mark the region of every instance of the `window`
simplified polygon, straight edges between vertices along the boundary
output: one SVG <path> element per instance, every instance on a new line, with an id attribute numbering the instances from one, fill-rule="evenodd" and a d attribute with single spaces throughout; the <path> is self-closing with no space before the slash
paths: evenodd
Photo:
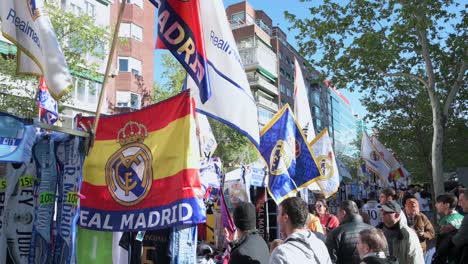
<path id="1" fill-rule="evenodd" d="M 131 26 L 131 37 L 134 39 L 141 41 L 143 40 L 143 31 L 142 27 L 141 27 L 137 25 L 132 23 Z"/>
<path id="2" fill-rule="evenodd" d="M 281 93 L 286 93 L 286 88 L 284 84 L 280 84 L 280 89 Z"/>
<path id="3" fill-rule="evenodd" d="M 71 12 L 77 16 L 80 16 L 83 12 L 82 8 L 78 6 L 77 5 L 72 3 L 70 6 L 71 6 Z"/>
<path id="4" fill-rule="evenodd" d="M 130 107 L 134 109 L 139 109 L 140 107 L 140 96 L 139 94 L 131 93 L 130 98 Z"/>
<path id="5" fill-rule="evenodd" d="M 128 59 L 120 58 L 119 58 L 119 71 L 126 72 L 128 71 Z"/>
<path id="6" fill-rule="evenodd" d="M 85 79 L 79 78 L 78 77 L 76 84 L 76 99 L 80 101 L 85 101 L 86 93 L 86 83 Z"/>
<path id="7" fill-rule="evenodd" d="M 92 81 L 89 81 L 89 87 L 88 98 L 88 102 L 92 104 L 96 104 L 100 95 L 101 87 L 102 86 L 101 83 L 96 82 Z"/>
<path id="8" fill-rule="evenodd" d="M 280 68 L 280 74 L 283 75 L 285 74 L 285 72 L 283 68 Z"/>
<path id="9" fill-rule="evenodd" d="M 142 67 L 142 62 L 138 60 L 131 57 L 120 57 L 118 58 L 119 64 L 119 71 L 122 72 L 132 72 L 132 74 L 134 74 L 141 75 Z"/>
<path id="10" fill-rule="evenodd" d="M 261 107 L 258 107 L 258 112 L 259 122 L 263 124 L 265 124 L 272 119 L 273 115 L 273 113 Z"/>
<path id="11" fill-rule="evenodd" d="M 130 37 L 136 40 L 142 41 L 143 39 L 143 28 L 135 24 L 131 23 L 122 23 L 119 30 L 119 37 L 130 38 Z"/>
<path id="12" fill-rule="evenodd" d="M 291 96 L 292 94 L 292 89 L 288 88 L 287 89 L 287 96 Z"/>
<path id="13" fill-rule="evenodd" d="M 232 14 L 231 17 L 231 23 L 235 23 L 242 24 L 244 22 L 245 18 L 244 12 L 240 12 L 238 13 Z"/>
<path id="14" fill-rule="evenodd" d="M 291 77 L 289 73 L 286 73 L 286 78 L 287 80 L 291 80 Z"/>
<path id="15" fill-rule="evenodd" d="M 87 1 L 85 3 L 85 7 L 86 13 L 87 15 L 92 17 L 94 18 L 96 14 L 95 11 L 95 5 Z"/>

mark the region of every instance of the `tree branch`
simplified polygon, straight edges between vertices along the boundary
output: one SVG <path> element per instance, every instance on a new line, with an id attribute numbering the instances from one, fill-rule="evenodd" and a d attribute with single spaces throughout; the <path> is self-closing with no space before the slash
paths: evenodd
<path id="1" fill-rule="evenodd" d="M 443 108 L 443 115 L 448 118 L 448 112 L 451 105 L 455 97 L 455 96 L 461 87 L 464 81 L 465 73 L 468 67 L 468 63 L 467 62 L 464 58 L 466 58 L 468 54 L 468 49 L 465 49 L 464 55 L 462 57 L 462 64 L 459 71 L 457 78 L 454 82 L 445 101 Z"/>
<path id="2" fill-rule="evenodd" d="M 420 82 L 425 86 L 423 87 L 427 87 L 428 83 L 421 77 L 413 74 L 401 72 L 393 73 L 385 73 L 382 71 L 381 71 L 385 76 L 394 77 L 406 77 L 414 79 Z"/>
<path id="3" fill-rule="evenodd" d="M 417 30 L 419 37 L 419 41 L 422 48 L 421 56 L 422 55 L 423 56 L 425 63 L 426 67 L 426 71 L 428 78 L 428 82 L 426 86 L 433 107 L 440 107 L 438 101 L 435 90 L 435 86 L 434 71 L 431 58 L 430 59 L 430 54 L 429 50 L 427 37 L 426 32 L 420 29 Z"/>

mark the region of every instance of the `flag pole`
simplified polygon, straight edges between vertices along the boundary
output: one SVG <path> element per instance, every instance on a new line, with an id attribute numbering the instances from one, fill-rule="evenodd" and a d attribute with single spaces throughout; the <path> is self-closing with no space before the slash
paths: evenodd
<path id="1" fill-rule="evenodd" d="M 126 5 L 126 0 L 122 0 L 120 4 L 121 4 L 118 15 L 117 20 L 115 27 L 112 41 L 108 59 L 104 77 L 97 108 L 96 111 L 96 115 L 92 131 L 94 137 L 96 132 L 100 117 L 101 110 L 104 99 L 105 90 L 107 85 L 108 80 L 111 66 L 115 51 L 117 45 L 118 35 L 124 9 Z M 116 1 L 117 4 L 121 1 Z"/>

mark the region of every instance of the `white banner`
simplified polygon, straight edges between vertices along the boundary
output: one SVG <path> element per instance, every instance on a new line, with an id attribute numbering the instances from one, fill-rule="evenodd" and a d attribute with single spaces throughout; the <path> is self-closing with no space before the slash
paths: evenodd
<path id="1" fill-rule="evenodd" d="M 401 166 L 400 164 L 389 150 L 374 136 L 372 136 L 371 139 L 372 142 L 383 159 L 387 164 L 391 171 L 392 172 L 400 168 Z"/>
<path id="2" fill-rule="evenodd" d="M 43 0 L 1 0 L 1 4 L 0 8 L 2 24 L 1 25 L 3 36 L 12 42 L 18 47 L 17 60 L 18 61 L 17 70 L 18 74 L 36 75 L 38 76 L 43 75 L 49 88 L 50 93 L 57 100 L 72 88 L 72 81 L 65 60 L 58 42 Z"/>
<path id="3" fill-rule="evenodd" d="M 361 156 L 365 163 L 367 168 L 373 172 L 378 175 L 382 182 L 387 183 L 388 176 L 391 171 L 389 167 L 382 157 L 381 153 L 379 153 L 368 137 L 367 133 L 363 133 L 361 148 Z"/>
<path id="4" fill-rule="evenodd" d="M 321 191 L 325 196 L 327 198 L 333 195 L 338 189 L 340 184 L 338 167 L 336 161 L 330 138 L 328 134 L 328 129 L 324 129 L 310 144 L 320 166 L 319 168 L 322 172 L 325 177 L 325 179 L 315 182 L 309 189 L 313 190 L 317 189 L 316 186 L 318 186 Z"/>
<path id="5" fill-rule="evenodd" d="M 309 102 L 306 89 L 305 84 L 300 66 L 296 58 L 294 60 L 295 65 L 294 86 L 294 113 L 301 128 L 303 129 L 304 133 L 307 137 L 307 142 L 311 142 L 315 137 L 315 132 L 310 109 Z"/>
<path id="6" fill-rule="evenodd" d="M 192 78 L 188 78 L 187 87 L 191 89 L 196 102 L 197 111 L 220 121 L 236 129 L 247 137 L 258 147 L 259 145 L 259 134 L 258 117 L 256 103 L 252 95 L 250 88 L 230 26 L 227 19 L 222 0 L 215 1 L 200 1 L 200 5 L 203 33 L 205 44 L 206 56 L 208 60 L 208 74 L 212 95 L 203 105 L 200 99 L 199 91 L 195 83 Z"/>
<path id="7" fill-rule="evenodd" d="M 217 147 L 217 142 L 215 138 L 208 120 L 206 116 L 202 114 L 198 113 L 197 113 L 196 117 L 197 129 L 197 133 L 199 140 L 200 145 L 200 149 L 203 159 L 205 156 L 209 156 L 213 154 Z"/>

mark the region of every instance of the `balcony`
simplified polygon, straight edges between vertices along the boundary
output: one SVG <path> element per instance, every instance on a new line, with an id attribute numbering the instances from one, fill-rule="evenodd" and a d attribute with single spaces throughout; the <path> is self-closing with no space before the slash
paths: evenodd
<path id="1" fill-rule="evenodd" d="M 247 75 L 250 87 L 257 87 L 263 91 L 269 94 L 274 95 L 278 95 L 278 88 L 265 79 L 266 78 L 261 77 L 259 73 L 254 73 L 256 74 L 249 74 Z"/>
<path id="2" fill-rule="evenodd" d="M 271 111 L 272 109 L 275 114 L 278 110 L 278 106 L 277 102 L 273 101 L 270 100 L 261 96 L 256 97 L 258 104 L 263 106 L 264 107 L 269 108 Z"/>
<path id="3" fill-rule="evenodd" d="M 275 53 L 268 47 L 261 42 L 257 42 L 257 47 L 239 49 L 239 53 L 244 66 L 245 70 L 251 70 L 256 69 L 261 67 L 270 73 L 275 80 L 278 76 L 277 71 L 277 58 Z"/>

